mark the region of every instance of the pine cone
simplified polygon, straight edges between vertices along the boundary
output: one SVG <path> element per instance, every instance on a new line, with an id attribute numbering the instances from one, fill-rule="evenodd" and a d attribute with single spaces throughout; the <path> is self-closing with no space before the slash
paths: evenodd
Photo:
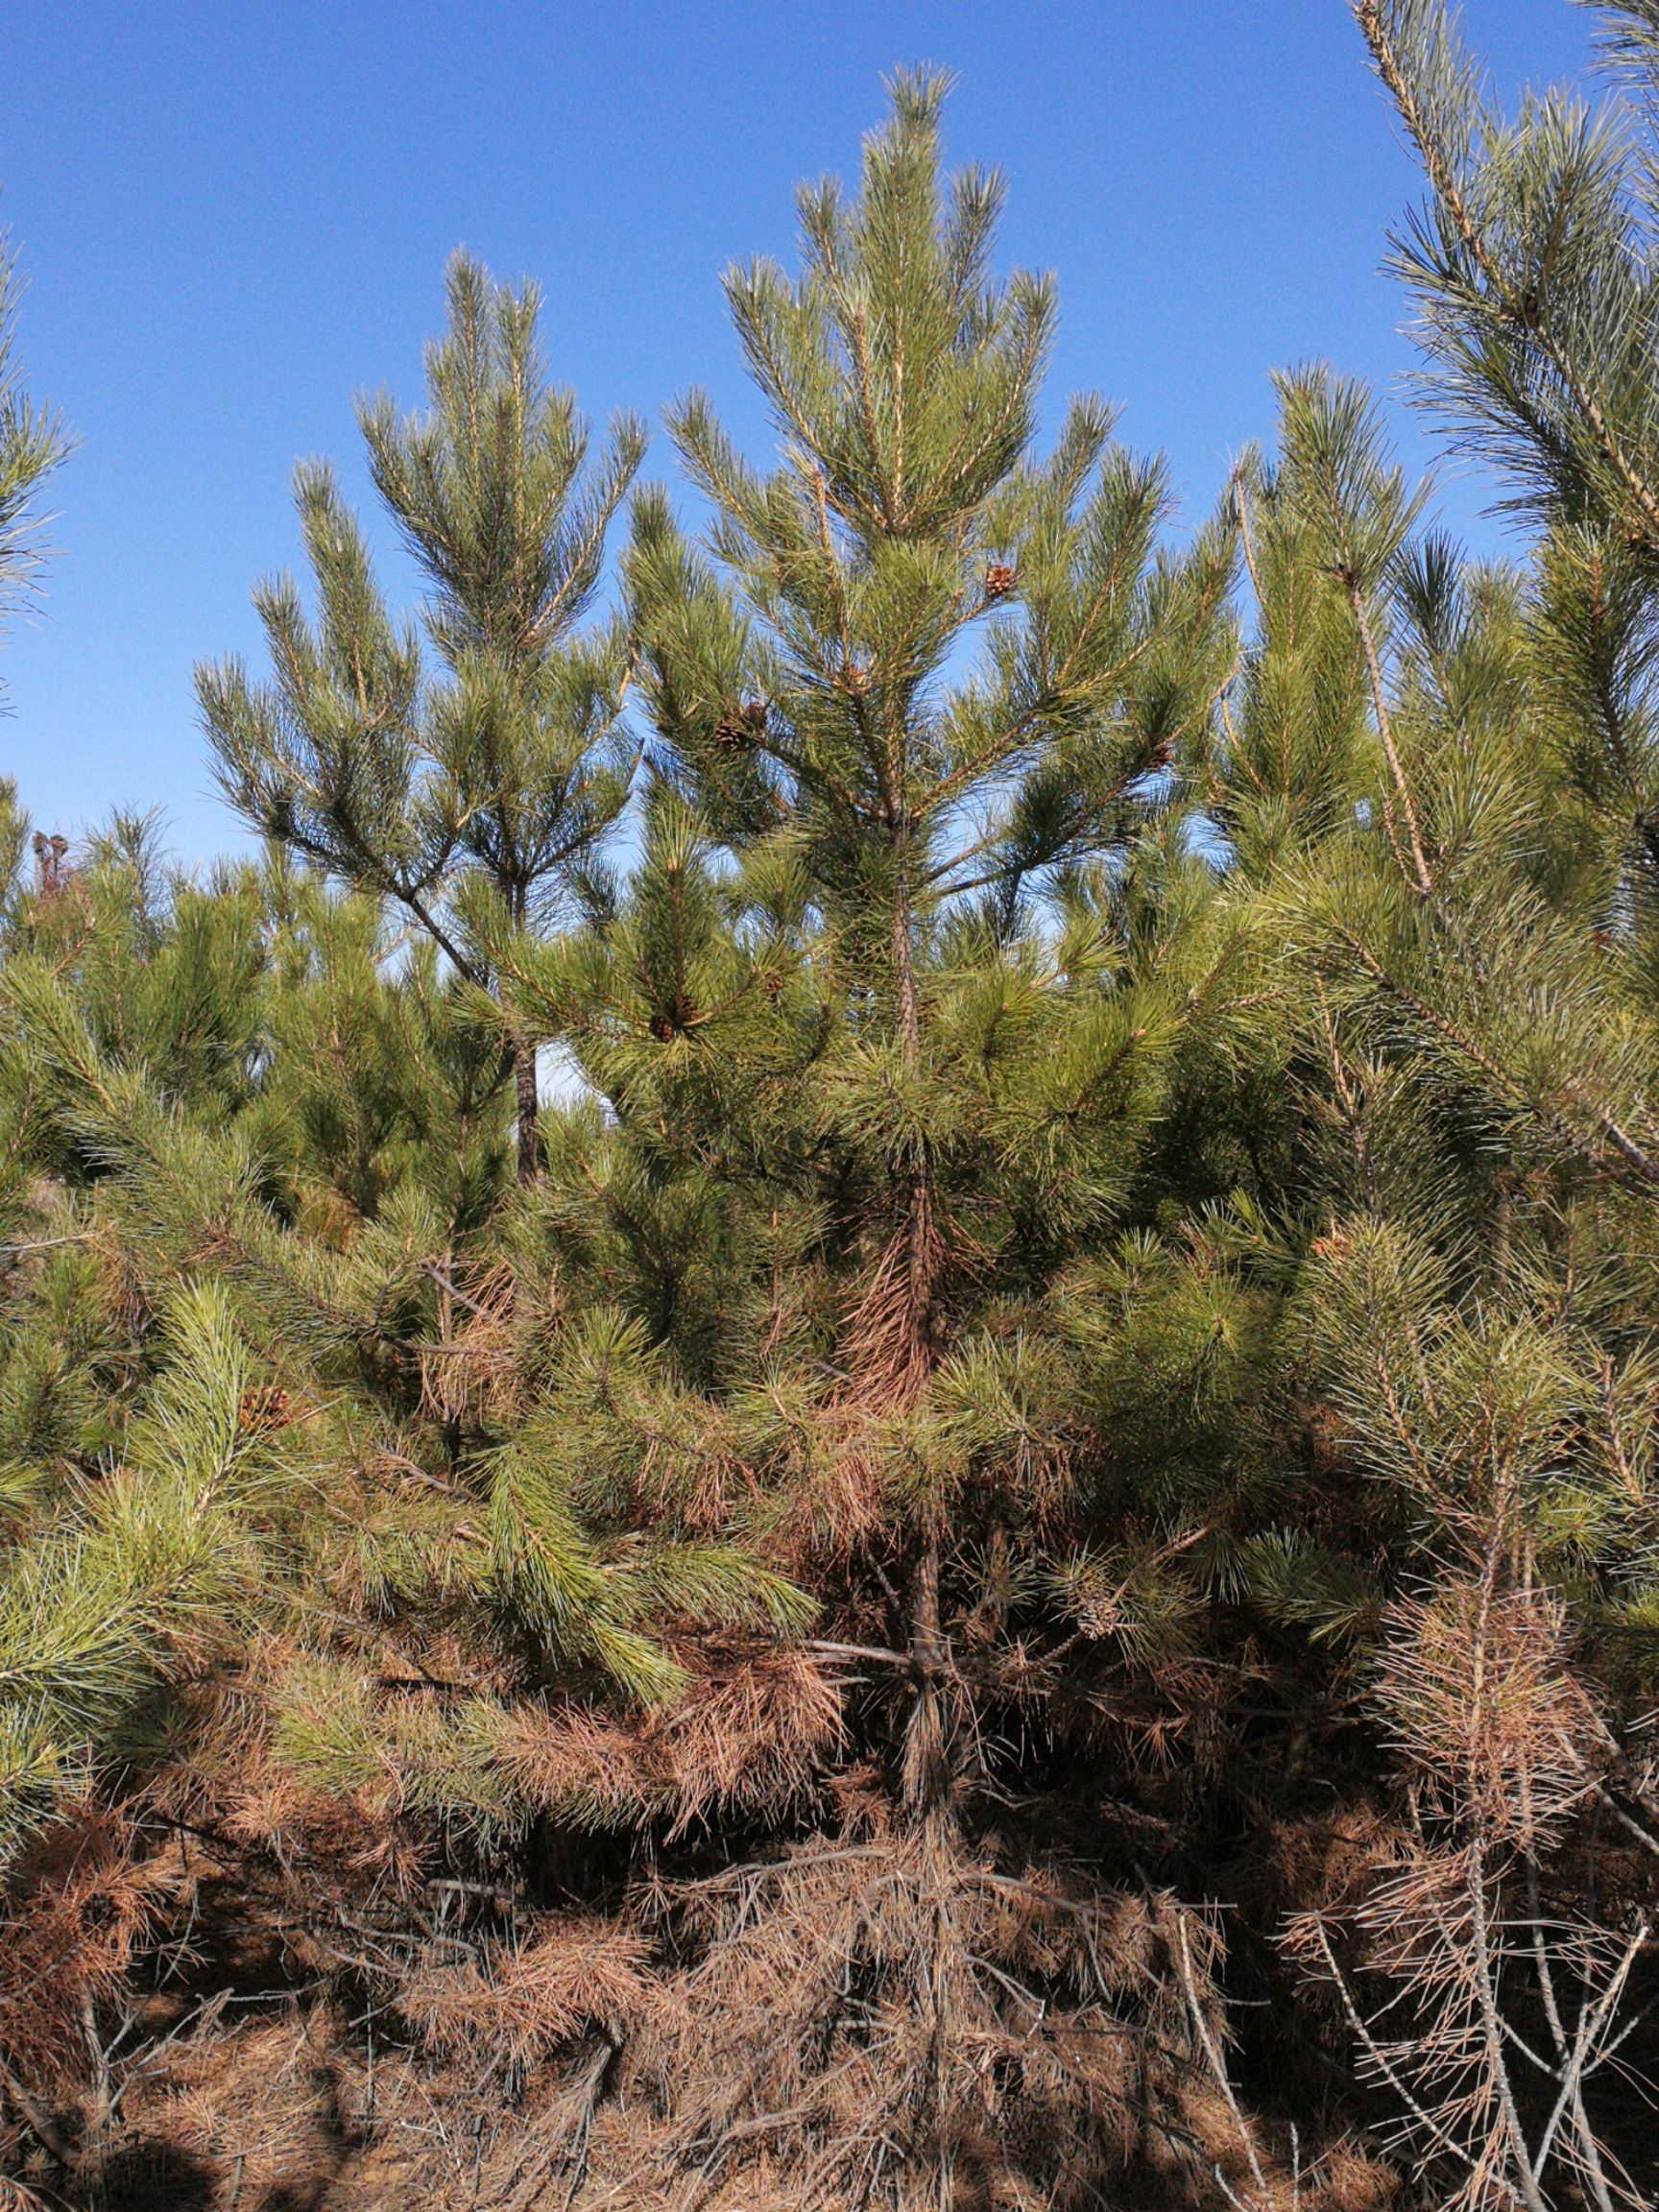
<path id="1" fill-rule="evenodd" d="M 1160 769 L 1172 765 L 1175 757 L 1173 745 L 1167 740 L 1160 740 L 1152 750 L 1149 758 L 1149 766 Z"/>
<path id="2" fill-rule="evenodd" d="M 1016 570 L 1012 565 L 1000 563 L 992 563 L 987 568 L 984 581 L 984 591 L 987 599 L 996 599 L 1005 596 L 1014 589 L 1016 579 Z"/>
<path id="3" fill-rule="evenodd" d="M 743 701 L 735 715 L 726 714 L 717 722 L 714 733 L 717 743 L 724 749 L 733 750 L 747 749 L 757 735 L 765 731 L 767 720 L 767 708 L 759 698 Z"/>
<path id="4" fill-rule="evenodd" d="M 276 1384 L 252 1385 L 243 1391 L 239 1400 L 237 1419 L 239 1431 L 244 1434 L 270 1432 L 287 1427 L 294 1418 L 288 1393 Z"/>
<path id="5" fill-rule="evenodd" d="M 62 888 L 65 879 L 63 862 L 69 848 L 69 841 L 61 835 L 36 832 L 31 841 L 36 867 L 36 893 L 43 899 L 50 898 Z"/>
<path id="6" fill-rule="evenodd" d="M 665 1042 L 671 1039 L 675 1033 L 675 1025 L 668 1016 L 660 1012 L 651 1016 L 648 1025 L 651 1036 L 661 1042 Z"/>
<path id="7" fill-rule="evenodd" d="M 1078 1603 L 1076 1616 L 1079 1632 L 1087 1638 L 1099 1639 L 1111 1634 L 1119 1623 L 1120 1613 L 1109 1595 L 1093 1592 Z"/>

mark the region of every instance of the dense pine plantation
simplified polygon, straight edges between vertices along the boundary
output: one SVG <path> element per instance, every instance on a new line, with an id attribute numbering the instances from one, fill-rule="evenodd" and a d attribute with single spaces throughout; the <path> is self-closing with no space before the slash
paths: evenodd
<path id="1" fill-rule="evenodd" d="M 778 442 L 745 458 L 697 393 L 667 415 L 677 489 L 647 481 L 639 423 L 596 441 L 544 362 L 536 298 L 457 259 L 421 408 L 362 407 L 372 481 L 428 593 L 397 613 L 327 469 L 296 478 L 310 575 L 259 588 L 269 663 L 199 672 L 205 738 L 260 857 L 186 878 L 129 818 L 74 847 L 0 808 L 0 2200 L 18 2207 L 674 2212 L 1347 2212 L 1651 2206 L 1659 2169 L 1659 0 L 1605 6 L 1607 108 L 1551 98 L 1501 120 L 1436 0 L 1358 0 L 1357 21 L 1427 183 L 1392 254 L 1419 316 L 1429 398 L 1525 520 L 1512 565 L 1476 566 L 1428 526 L 1367 394 L 1319 367 L 1285 374 L 1273 452 L 1247 454 L 1197 527 L 1089 397 L 1035 435 L 1055 291 L 995 263 L 999 181 L 941 168 L 942 78 L 900 75 L 855 186 L 803 189 L 799 268 L 733 271 L 730 313 Z M 63 436 L 0 355 L 0 586 L 27 589 L 35 502 Z"/>

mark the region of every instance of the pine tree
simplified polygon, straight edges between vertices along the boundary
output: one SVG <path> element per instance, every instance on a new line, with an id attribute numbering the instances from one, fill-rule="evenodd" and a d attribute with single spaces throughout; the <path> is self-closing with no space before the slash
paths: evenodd
<path id="1" fill-rule="evenodd" d="M 401 2200 L 846 2207 L 1423 2204 L 1635 2212 L 1657 2178 L 1633 2074 L 1653 2066 L 1655 1268 L 1651 565 L 1624 459 L 1645 452 L 1641 171 L 1562 102 L 1490 127 L 1437 12 L 1379 1 L 1358 12 L 1428 163 L 1435 205 L 1407 246 L 1447 387 L 1536 529 L 1515 563 L 1474 565 L 1429 528 L 1364 391 L 1317 366 L 1283 375 L 1273 448 L 1243 455 L 1214 518 L 1175 541 L 1162 470 L 1122 451 L 1097 400 L 1074 401 L 1046 458 L 1034 437 L 1053 289 L 993 272 L 998 180 L 940 170 L 941 78 L 901 76 L 854 193 L 804 191 L 802 268 L 732 271 L 727 299 L 778 452 L 746 461 L 696 394 L 669 421 L 708 531 L 688 537 L 661 489 L 636 492 L 615 624 L 573 629 L 636 455 L 626 438 L 584 493 L 574 428 L 533 370 L 533 302 L 457 267 L 425 423 L 364 411 L 375 482 L 432 581 L 427 655 L 389 619 L 327 480 L 301 478 L 322 613 L 266 591 L 276 677 L 204 676 L 212 738 L 238 805 L 276 836 L 260 859 L 186 879 L 119 820 L 52 884 L 23 881 L 17 814 L 0 841 L 0 2150 L 28 2179 L 93 2196 L 150 2128 L 168 2128 L 221 2197 L 305 2188 L 356 2128 L 368 2188 L 396 2142 Z M 503 1075 L 561 1037 L 582 1081 L 538 1118 Z M 154 2019 L 279 1957 L 270 1994 L 176 2032 Z M 272 2060 L 298 2002 L 330 2109 Z M 1553 238 L 1531 301 L 1514 286 L 1535 221 Z M 1645 12 L 1623 9 L 1621 66 L 1642 62 Z"/>
<path id="2" fill-rule="evenodd" d="M 581 627 L 602 572 L 607 528 L 643 455 L 643 429 L 623 416 L 598 457 L 572 397 L 548 385 L 540 350 L 538 293 L 497 285 L 462 255 L 448 270 L 448 330 L 425 354 L 429 414 L 402 420 L 386 394 L 359 405 L 373 482 L 397 530 L 433 589 L 423 618 L 440 673 L 427 673 L 414 630 L 392 621 L 374 582 L 366 542 L 325 465 L 301 465 L 295 491 L 319 606 L 314 627 L 291 579 L 263 584 L 254 597 L 274 663 L 271 682 L 254 685 L 237 661 L 198 671 L 203 716 L 230 803 L 256 828 L 325 870 L 397 906 L 478 987 L 492 980 L 477 926 L 493 901 L 516 927 L 549 920 L 629 795 L 632 763 L 618 724 L 626 683 L 626 649 L 614 629 Z M 534 1040 L 512 1038 L 520 1177 L 535 1177 L 538 1092 Z"/>
<path id="3" fill-rule="evenodd" d="M 1305 1916 L 1302 1956 L 1339 1992 L 1360 2058 L 1446 2201 L 1546 2207 L 1582 2195 L 1603 2210 L 1645 2202 L 1651 2180 L 1610 2072 L 1623 2005 L 1647 1947 L 1651 1880 L 1634 1878 L 1623 1926 L 1602 1909 L 1601 1816 L 1653 1849 L 1651 1771 L 1637 1747 L 1648 1699 L 1652 1176 L 1648 809 L 1651 575 L 1637 490 L 1652 363 L 1645 333 L 1646 183 L 1629 116 L 1596 119 L 1568 96 L 1534 100 L 1512 127 L 1497 120 L 1442 9 L 1359 5 L 1373 58 L 1421 154 L 1433 196 L 1396 253 L 1423 306 L 1428 395 L 1540 528 L 1524 568 L 1474 568 L 1442 540 L 1421 537 L 1364 396 L 1319 373 L 1287 379 L 1277 465 L 1247 464 L 1237 493 L 1260 624 L 1231 712 L 1213 802 L 1237 857 L 1230 896 L 1259 901 L 1266 946 L 1299 987 L 1285 999 L 1281 1061 L 1295 1117 L 1318 1135 L 1290 1177 L 1305 1243 L 1286 1350 L 1319 1395 L 1322 1448 L 1367 1485 L 1337 1531 L 1284 1530 L 1279 1606 L 1328 1639 L 1358 1635 L 1411 1821 L 1356 1910 Z M 1604 11 L 1622 66 L 1652 62 L 1647 10 Z M 1257 1601 L 1275 1603 L 1267 1554 Z"/>
<path id="4" fill-rule="evenodd" d="M 0 235 L 0 625 L 4 624 L 28 597 L 40 559 L 36 500 L 39 488 L 67 456 L 70 442 L 55 410 L 30 397 L 14 361 L 15 323 L 22 289 L 15 259 Z"/>
<path id="5" fill-rule="evenodd" d="M 867 1674 L 840 1780 L 842 1849 L 716 1885 L 693 1910 L 722 1936 L 695 1975 L 696 2032 L 661 2076 L 682 2154 L 738 2160 L 763 2135 L 810 2199 L 870 2187 L 898 2203 L 948 2200 L 966 2159 L 1016 2188 L 1066 2191 L 1103 2170 L 1114 2092 L 1078 2052 L 1164 2002 L 1178 2039 L 1194 2032 L 1179 1989 L 1082 1988 L 1113 1915 L 1174 1911 L 1099 1890 L 1063 1846 L 1003 1815 L 1025 1730 L 1082 1747 L 1102 1675 L 1180 1649 L 1197 1587 L 1181 1570 L 1242 1473 L 1218 1431 L 1252 1354 L 1244 1301 L 1214 1256 L 1190 1272 L 1146 1244 L 1137 1172 L 1190 1036 L 1225 1034 L 1235 940 L 1209 926 L 1211 877 L 1184 848 L 1180 795 L 1205 755 L 1237 646 L 1228 606 L 1236 540 L 1224 517 L 1177 555 L 1158 545 L 1169 504 L 1162 470 L 1117 446 L 1101 402 L 1074 400 L 1046 460 L 1033 453 L 1037 393 L 1055 314 L 1047 279 L 990 273 L 1000 181 L 939 173 L 940 76 L 900 76 L 853 203 L 830 181 L 801 193 L 802 274 L 757 263 L 726 279 L 734 328 L 781 439 L 770 472 L 743 460 L 698 394 L 671 412 L 672 439 L 714 518 L 706 548 L 682 536 L 661 493 L 639 494 L 625 570 L 641 695 L 657 732 L 639 864 L 577 943 L 501 947 L 509 1005 L 569 1039 L 607 1113 L 565 1116 L 549 1175 L 554 1249 L 608 1363 L 603 1430 L 571 1411 L 565 1455 L 616 1468 L 672 1526 L 740 1530 L 819 1597 L 830 1673 Z M 1147 1358 L 1186 1401 L 1142 1465 L 1114 1417 L 1150 1431 L 1130 1371 Z M 1047 2112 L 1046 2140 L 993 2118 L 980 2056 L 993 2052 L 1012 2108 Z M 1017 1963 L 1022 1942 L 1055 1946 L 1048 1969 Z"/>

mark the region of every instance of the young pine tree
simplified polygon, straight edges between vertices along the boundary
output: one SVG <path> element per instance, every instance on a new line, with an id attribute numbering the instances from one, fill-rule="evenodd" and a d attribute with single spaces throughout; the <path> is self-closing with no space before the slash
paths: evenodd
<path id="1" fill-rule="evenodd" d="M 1375 60 L 1423 157 L 1433 197 L 1398 252 L 1423 307 L 1429 393 L 1540 531 L 1522 568 L 1480 568 L 1419 535 L 1364 396 L 1319 373 L 1286 379 L 1280 455 L 1239 485 L 1259 625 L 1232 708 L 1214 804 L 1235 856 L 1233 896 L 1258 901 L 1286 998 L 1286 1105 L 1306 1135 L 1289 1185 L 1305 1240 L 1286 1346 L 1292 1379 L 1315 1391 L 1324 1450 L 1350 1478 L 1340 1521 L 1284 1533 L 1281 1591 L 1258 1594 L 1332 1643 L 1353 1634 L 1393 1776 L 1396 1841 L 1359 1892 L 1298 1921 L 1299 1955 L 1340 2000 L 1358 2056 L 1438 2202 L 1633 2207 L 1652 2200 L 1651 2148 L 1619 2073 L 1647 2066 L 1658 1802 L 1643 1741 L 1651 1711 L 1655 1031 L 1651 1020 L 1652 561 L 1640 508 L 1652 391 L 1647 179 L 1633 115 L 1593 117 L 1575 98 L 1536 99 L 1512 127 L 1491 114 L 1444 11 L 1406 4 L 1358 8 Z M 1651 11 L 1605 10 L 1616 57 L 1653 95 Z"/>
<path id="2" fill-rule="evenodd" d="M 629 796 L 632 764 L 619 727 L 627 655 L 616 631 L 582 623 L 600 578 L 608 526 L 638 466 L 645 435 L 634 419 L 620 418 L 598 458 L 571 396 L 547 385 L 538 339 L 539 297 L 531 286 L 514 294 L 461 255 L 448 271 L 448 331 L 426 350 L 428 415 L 401 420 L 384 394 L 359 408 L 373 478 L 388 515 L 432 588 L 423 619 L 439 668 L 427 671 L 414 629 L 394 623 L 374 584 L 366 544 L 325 465 L 304 464 L 297 473 L 297 499 L 319 608 L 313 626 L 290 579 L 263 584 L 255 597 L 272 654 L 272 679 L 256 685 L 236 661 L 198 672 L 203 715 L 230 803 L 256 828 L 334 876 L 394 904 L 476 986 L 492 982 L 478 922 L 497 904 L 513 926 L 546 924 Z M 520 1177 L 536 1173 L 537 1071 L 533 1041 L 511 1037 Z"/>
<path id="3" fill-rule="evenodd" d="M 1124 2032 L 1194 2034 L 1180 1988 L 1125 1965 L 1169 1907 L 1105 1888 L 1067 1840 L 1096 1828 L 1093 1790 L 1033 1825 L 1017 1806 L 1022 1740 L 1081 1748 L 1121 1651 L 1178 1650 L 1196 1596 L 1181 1566 L 1243 1479 L 1220 1411 L 1249 1367 L 1249 1326 L 1220 1262 L 1188 1273 L 1142 1249 L 1139 1169 L 1188 1036 L 1226 1031 L 1231 942 L 1210 926 L 1210 877 L 1184 850 L 1180 796 L 1234 661 L 1231 528 L 1206 527 L 1179 556 L 1159 547 L 1169 501 L 1161 469 L 1123 451 L 1098 400 L 1073 400 L 1046 457 L 1036 452 L 1037 403 L 1056 309 L 1047 279 L 991 273 L 999 180 L 939 169 L 940 77 L 901 76 L 851 202 L 832 181 L 803 190 L 801 274 L 757 263 L 726 279 L 735 330 L 781 443 L 768 469 L 745 460 L 697 394 L 672 411 L 672 439 L 713 520 L 705 545 L 688 541 L 655 491 L 637 498 L 625 573 L 642 699 L 657 733 L 639 863 L 577 942 L 500 949 L 511 1019 L 565 1034 L 602 1102 L 560 1117 L 539 1234 L 558 1252 L 594 1386 L 568 1405 L 557 1453 L 575 1482 L 614 1481 L 672 1526 L 743 1531 L 819 1599 L 818 1661 L 846 1683 L 849 1738 L 820 1786 L 822 1846 L 713 1876 L 683 1904 L 686 2014 L 665 2051 L 631 2060 L 668 2106 L 664 2157 L 738 2169 L 766 2139 L 806 2201 L 950 2202 L 971 2169 L 1011 2191 L 1087 2191 L 1120 2155 L 1123 2108 L 1106 2055 Z M 1209 1937 L 1190 1933 L 1193 2006 Z"/>

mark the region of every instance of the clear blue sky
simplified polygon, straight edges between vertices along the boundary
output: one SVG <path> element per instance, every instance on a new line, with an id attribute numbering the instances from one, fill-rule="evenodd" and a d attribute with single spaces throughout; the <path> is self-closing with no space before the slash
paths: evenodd
<path id="1" fill-rule="evenodd" d="M 1167 451 L 1190 513 L 1212 500 L 1238 445 L 1270 430 L 1269 371 L 1316 354 L 1382 387 L 1414 467 L 1431 449 L 1400 400 L 1405 303 L 1377 267 L 1415 180 L 1339 0 L 0 0 L 0 209 L 31 276 L 19 344 L 34 383 L 71 419 L 82 447 L 55 486 L 57 547 L 43 616 L 4 648 L 12 714 L 0 722 L 0 760 L 40 823 L 73 832 L 117 803 L 165 808 L 176 849 L 196 858 L 239 842 L 207 775 L 189 683 L 195 660 L 257 648 L 248 585 L 297 557 L 286 486 L 296 455 L 331 453 L 360 498 L 351 395 L 381 383 L 415 402 L 421 342 L 440 318 L 442 263 L 456 244 L 545 288 L 550 363 L 594 415 L 627 404 L 649 414 L 691 381 L 708 385 L 752 446 L 763 437 L 723 317 L 717 273 L 753 251 L 791 253 L 795 180 L 856 164 L 859 135 L 880 113 L 879 76 L 897 62 L 930 59 L 959 73 L 947 125 L 950 157 L 999 163 L 1011 183 L 1003 259 L 1056 269 L 1064 318 L 1049 397 L 1091 386 L 1123 403 L 1126 437 Z M 1592 27 L 1567 0 L 1469 0 L 1468 20 L 1504 89 L 1582 70 Z M 1445 485 L 1441 514 L 1475 543 L 1496 546 L 1477 479 Z"/>

